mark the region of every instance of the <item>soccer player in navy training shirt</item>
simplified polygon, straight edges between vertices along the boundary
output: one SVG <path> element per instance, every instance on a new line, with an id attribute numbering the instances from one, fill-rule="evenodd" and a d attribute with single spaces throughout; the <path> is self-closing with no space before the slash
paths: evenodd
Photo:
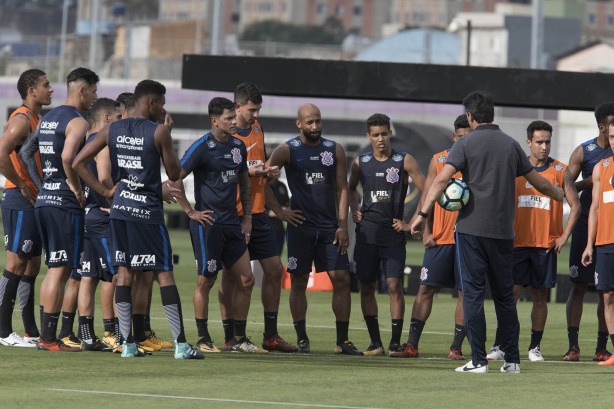
<path id="1" fill-rule="evenodd" d="M 351 308 L 349 262 L 347 254 L 348 240 L 348 195 L 345 151 L 341 145 L 321 137 L 322 121 L 319 108 L 312 104 L 305 104 L 299 107 L 296 124 L 301 134 L 276 147 L 266 165 L 285 167 L 291 194 L 291 210 L 303 212 L 301 217 L 294 217 L 287 229 L 288 260 L 287 269 L 291 278 L 290 304 L 300 352 L 310 352 L 310 343 L 306 331 L 306 321 L 307 303 L 306 292 L 313 261 L 317 272 L 327 271 L 333 285 L 333 296 L 332 305 L 336 320 L 337 338 L 335 352 L 350 355 L 362 355 L 348 338 L 349 320 Z M 280 215 L 285 213 L 272 194 L 267 197 L 267 203 L 276 214 Z"/>
<path id="2" fill-rule="evenodd" d="M 125 340 L 122 347 L 122 357 L 130 358 L 140 355 L 132 333 L 132 303 L 131 288 L 134 275 L 144 271 L 156 271 L 160 288 L 162 304 L 168 318 L 175 344 L 174 358 L 179 359 L 203 359 L 204 355 L 194 349 L 186 342 L 180 298 L 173 275 L 172 254 L 168 233 L 164 224 L 162 186 L 160 175 L 160 161 L 164 165 L 169 179 L 173 181 L 179 179 L 180 165 L 174 150 L 169 128 L 156 122 L 165 112 L 164 108 L 166 88 L 157 81 L 145 80 L 136 85 L 134 94 L 135 104 L 134 117 L 120 120 L 102 129 L 94 139 L 86 145 L 75 159 L 73 165 L 81 177 L 92 189 L 112 201 L 110 224 L 112 265 L 118 269 L 115 297 L 121 334 Z M 109 147 L 112 180 L 116 187 L 110 189 L 100 183 L 87 167 L 87 163 L 95 157 L 105 146 Z"/>

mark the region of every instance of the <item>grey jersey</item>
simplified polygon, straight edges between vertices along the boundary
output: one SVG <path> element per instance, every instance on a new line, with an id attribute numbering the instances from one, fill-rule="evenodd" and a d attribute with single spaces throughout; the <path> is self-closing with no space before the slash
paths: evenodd
<path id="1" fill-rule="evenodd" d="M 456 230 L 461 233 L 497 239 L 504 239 L 513 240 L 514 236 L 515 195 L 515 178 L 526 174 L 531 171 L 533 167 L 517 141 L 500 130 L 499 126 L 492 124 L 485 124 L 479 126 L 468 135 L 457 141 L 450 151 L 447 162 L 462 173 L 463 179 L 470 188 L 471 193 L 469 202 L 459 213 Z"/>

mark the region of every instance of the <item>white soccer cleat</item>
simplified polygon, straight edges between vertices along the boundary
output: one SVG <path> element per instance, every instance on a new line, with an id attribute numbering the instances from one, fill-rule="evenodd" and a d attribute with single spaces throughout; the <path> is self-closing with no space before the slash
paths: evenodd
<path id="1" fill-rule="evenodd" d="M 545 361 L 541 353 L 539 345 L 534 348 L 528 351 L 528 357 L 529 361 L 534 362 L 541 362 Z"/>
<path id="2" fill-rule="evenodd" d="M 8 336 L 4 338 L 0 338 L 0 345 L 8 346 L 23 347 L 36 347 L 36 345 L 26 341 L 20 336 L 14 332 Z"/>
<path id="3" fill-rule="evenodd" d="M 467 362 L 464 366 L 458 367 L 454 370 L 457 372 L 470 373 L 474 373 L 478 374 L 487 373 L 488 371 L 488 365 L 483 365 L 479 364 L 475 367 L 472 361 Z"/>
<path id="4" fill-rule="evenodd" d="M 500 370 L 500 372 L 505 373 L 512 373 L 516 374 L 520 373 L 520 364 L 516 363 L 508 363 L 504 361 L 504 363 Z"/>
<path id="5" fill-rule="evenodd" d="M 499 346 L 493 346 L 488 353 L 486 357 L 487 360 L 493 360 L 497 361 L 498 360 L 504 360 L 505 354 L 505 352 L 501 350 Z"/>
<path id="6" fill-rule="evenodd" d="M 39 337 L 32 337 L 30 336 L 26 333 L 23 338 L 24 341 L 34 345 L 35 346 L 36 346 L 39 340 Z"/>

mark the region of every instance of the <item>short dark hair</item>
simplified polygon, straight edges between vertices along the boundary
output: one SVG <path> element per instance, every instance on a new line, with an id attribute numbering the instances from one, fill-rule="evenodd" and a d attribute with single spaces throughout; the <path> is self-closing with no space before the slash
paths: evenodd
<path id="1" fill-rule="evenodd" d="M 215 97 L 208 103 L 208 113 L 210 117 L 219 117 L 223 114 L 224 110 L 234 110 L 235 106 L 234 102 L 233 102 L 226 98 L 220 97 Z"/>
<path id="2" fill-rule="evenodd" d="M 606 123 L 608 116 L 614 116 L 614 102 L 606 102 L 598 105 L 595 109 L 595 117 L 598 125 Z"/>
<path id="3" fill-rule="evenodd" d="M 474 120 L 479 124 L 493 122 L 494 118 L 494 104 L 490 94 L 484 91 L 473 91 L 464 98 L 462 103 L 465 108 L 465 111 L 471 114 Z"/>
<path id="4" fill-rule="evenodd" d="M 375 113 L 368 118 L 366 122 L 367 130 L 367 132 L 370 132 L 370 128 L 373 126 L 386 126 L 390 131 L 390 119 L 387 115 L 379 113 Z"/>
<path id="5" fill-rule="evenodd" d="M 99 98 L 94 102 L 89 111 L 88 115 L 91 119 L 92 122 L 94 122 L 100 118 L 104 113 L 112 112 L 114 110 L 119 107 L 119 102 L 116 101 L 109 98 Z"/>
<path id="6" fill-rule="evenodd" d="M 97 74 L 91 70 L 87 68 L 80 67 L 71 71 L 68 75 L 66 79 L 68 85 L 72 82 L 79 81 L 81 80 L 86 82 L 87 84 L 92 85 L 99 83 L 99 78 Z"/>
<path id="7" fill-rule="evenodd" d="M 166 89 L 164 85 L 159 82 L 148 79 L 143 80 L 136 85 L 134 92 L 134 99 L 136 103 L 141 97 L 152 95 L 160 97 L 164 96 L 166 93 Z"/>
<path id="8" fill-rule="evenodd" d="M 530 123 L 527 128 L 527 139 L 532 140 L 533 138 L 533 133 L 540 130 L 547 131 L 548 131 L 551 135 L 553 130 L 552 126 L 548 123 L 544 121 L 538 120 L 537 120 Z"/>
<path id="9" fill-rule="evenodd" d="M 470 128 L 470 127 L 466 114 L 462 114 L 457 117 L 454 122 L 454 129 L 455 131 L 459 129 L 466 128 Z"/>
<path id="10" fill-rule="evenodd" d="M 127 104 L 127 100 L 131 98 L 133 98 L 134 94 L 131 92 L 122 92 L 117 96 L 116 100 L 119 104 L 123 104 L 125 107 Z"/>
<path id="11" fill-rule="evenodd" d="M 250 101 L 256 104 L 261 104 L 263 99 L 261 93 L 259 89 L 255 84 L 249 82 L 245 82 L 236 86 L 234 93 L 234 98 L 235 102 L 243 105 L 248 103 Z"/>
<path id="12" fill-rule="evenodd" d="M 17 89 L 20 95 L 22 100 L 25 100 L 28 94 L 28 89 L 32 87 L 36 87 L 38 83 L 39 77 L 46 75 L 44 71 L 34 68 L 36 69 L 29 69 L 23 72 L 20 76 L 17 83 Z"/>

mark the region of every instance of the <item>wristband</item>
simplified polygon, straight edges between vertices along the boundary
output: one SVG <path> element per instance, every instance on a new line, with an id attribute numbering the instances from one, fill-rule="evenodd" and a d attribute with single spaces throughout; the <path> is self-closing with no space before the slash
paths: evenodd
<path id="1" fill-rule="evenodd" d="M 418 216 L 420 216 L 424 218 L 428 218 L 428 214 L 423 212 L 420 210 L 418 210 Z"/>

